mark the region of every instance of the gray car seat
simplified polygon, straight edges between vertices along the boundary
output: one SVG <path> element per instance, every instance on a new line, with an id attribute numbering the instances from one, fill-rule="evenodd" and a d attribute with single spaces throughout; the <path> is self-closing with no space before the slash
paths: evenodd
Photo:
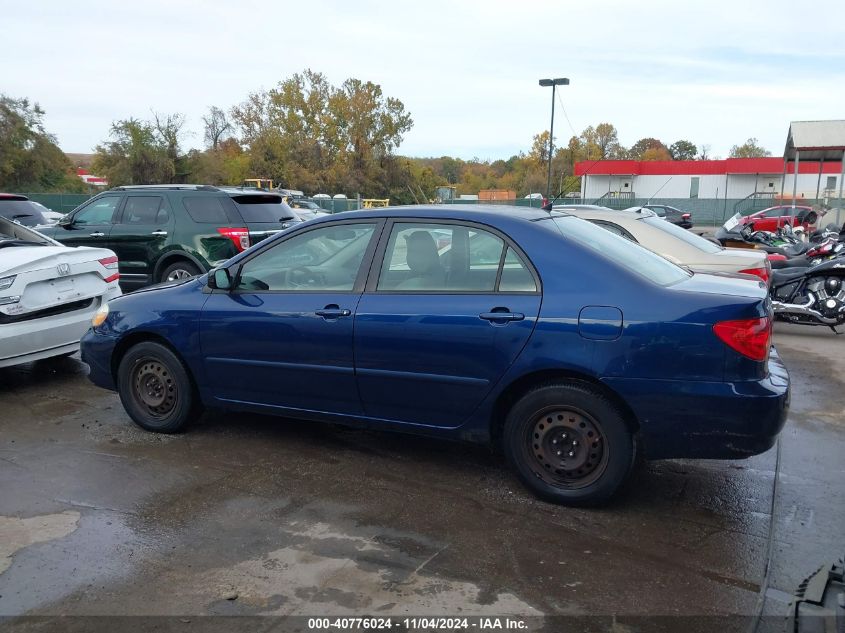
<path id="1" fill-rule="evenodd" d="M 435 241 L 432 235 L 428 231 L 420 230 L 412 233 L 406 237 L 407 252 L 406 260 L 412 276 L 399 284 L 396 289 L 422 290 L 444 288 L 445 282 L 445 272 L 441 264 Z"/>

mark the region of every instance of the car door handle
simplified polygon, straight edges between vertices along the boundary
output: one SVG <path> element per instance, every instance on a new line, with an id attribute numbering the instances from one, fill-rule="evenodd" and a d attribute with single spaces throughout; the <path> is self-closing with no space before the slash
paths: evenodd
<path id="1" fill-rule="evenodd" d="M 323 317 L 325 319 L 336 319 L 342 317 L 347 317 L 351 315 L 351 310 L 347 309 L 342 309 L 335 305 L 329 305 L 324 308 L 315 311 L 316 315 Z"/>
<path id="2" fill-rule="evenodd" d="M 102 232 L 92 232 L 91 234 L 90 232 L 90 237 L 104 237 L 105 234 Z"/>
<path id="3" fill-rule="evenodd" d="M 493 311 L 479 314 L 480 318 L 487 321 L 496 322 L 519 321 L 524 320 L 525 316 L 523 313 L 518 313 L 506 311 L 497 311 Z"/>
<path id="4" fill-rule="evenodd" d="M 164 230 L 156 230 L 151 233 L 151 235 L 156 236 L 167 236 L 168 232 Z"/>

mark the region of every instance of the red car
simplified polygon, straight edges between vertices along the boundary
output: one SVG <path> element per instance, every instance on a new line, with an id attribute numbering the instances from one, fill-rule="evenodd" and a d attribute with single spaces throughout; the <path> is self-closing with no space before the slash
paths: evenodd
<path id="1" fill-rule="evenodd" d="M 793 227 L 803 226 L 805 230 L 818 220 L 818 213 L 809 206 L 802 206 L 780 205 L 765 209 L 739 219 L 739 225 L 749 224 L 754 231 L 768 231 L 775 232 L 779 228 L 791 223 Z"/>

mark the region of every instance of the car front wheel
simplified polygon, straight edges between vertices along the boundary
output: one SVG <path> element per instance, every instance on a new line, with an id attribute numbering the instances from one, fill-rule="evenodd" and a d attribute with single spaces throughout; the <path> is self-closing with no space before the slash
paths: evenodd
<path id="1" fill-rule="evenodd" d="M 637 454 L 636 438 L 627 425 L 624 415 L 614 403 L 599 391 L 587 385 L 573 382 L 542 385 L 532 390 L 515 403 L 506 417 L 503 437 L 505 454 L 511 466 L 526 486 L 541 498 L 551 502 L 572 505 L 601 503 L 612 497 L 630 475 Z"/>
<path id="2" fill-rule="evenodd" d="M 164 433 L 174 433 L 182 430 L 190 420 L 199 413 L 199 404 L 187 371 L 179 358 L 167 347 L 155 342 L 142 342 L 131 347 L 121 359 L 118 369 L 118 390 L 123 406 L 133 421 L 146 430 Z"/>

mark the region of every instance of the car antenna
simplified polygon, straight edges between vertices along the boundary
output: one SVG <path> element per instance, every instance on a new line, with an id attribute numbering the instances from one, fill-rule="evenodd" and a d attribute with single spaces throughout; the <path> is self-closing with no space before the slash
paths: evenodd
<path id="1" fill-rule="evenodd" d="M 565 194 L 562 189 L 552 200 L 541 206 L 541 209 L 550 213 L 552 212 L 554 203 L 561 198 Z"/>

